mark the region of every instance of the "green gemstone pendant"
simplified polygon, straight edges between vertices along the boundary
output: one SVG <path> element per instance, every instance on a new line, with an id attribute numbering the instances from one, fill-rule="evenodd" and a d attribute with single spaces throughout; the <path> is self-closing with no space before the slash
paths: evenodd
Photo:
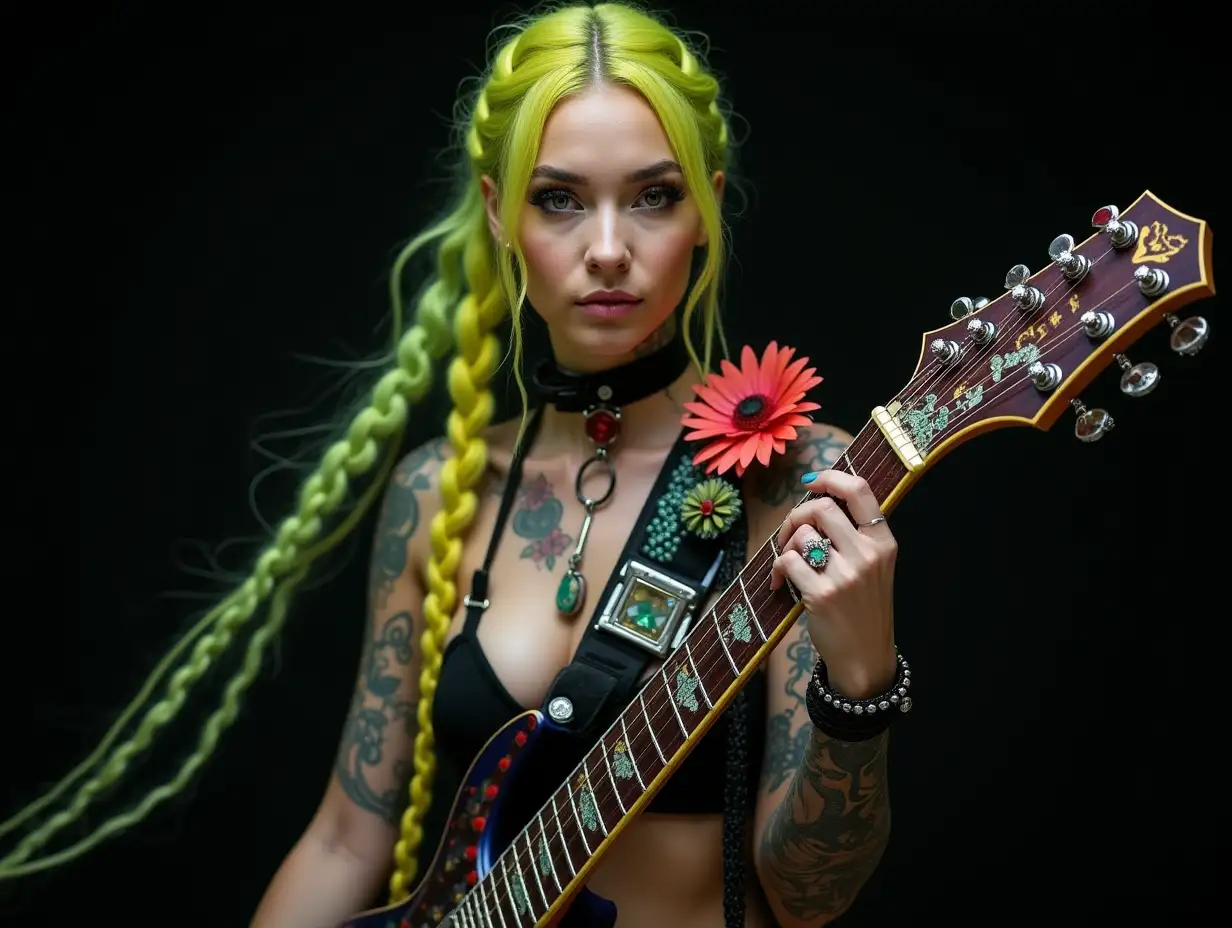
<path id="1" fill-rule="evenodd" d="M 585 597 L 585 578 L 581 573 L 573 569 L 569 569 L 562 578 L 556 593 L 556 607 L 561 614 L 567 617 L 573 617 L 580 609 Z"/>

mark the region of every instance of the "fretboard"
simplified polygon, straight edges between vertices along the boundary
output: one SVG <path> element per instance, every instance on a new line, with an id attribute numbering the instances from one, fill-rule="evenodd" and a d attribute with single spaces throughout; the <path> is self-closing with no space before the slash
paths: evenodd
<path id="1" fill-rule="evenodd" d="M 730 584 L 609 729 L 456 909 L 452 917 L 465 928 L 527 928 L 536 924 L 561 899 L 572 893 L 610 837 L 644 808 L 787 632 L 799 611 L 793 592 L 785 586 L 773 591 L 769 588 L 770 568 L 777 552 L 771 538 L 765 541 Z M 864 477 L 879 500 L 887 500 L 907 477 L 907 471 L 875 425 L 870 423 L 857 435 L 832 469 Z"/>

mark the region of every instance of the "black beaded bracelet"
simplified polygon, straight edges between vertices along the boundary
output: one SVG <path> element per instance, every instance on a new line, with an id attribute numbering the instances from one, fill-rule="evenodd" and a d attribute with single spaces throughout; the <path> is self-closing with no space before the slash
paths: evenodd
<path id="1" fill-rule="evenodd" d="M 812 724 L 825 735 L 849 742 L 869 740 L 886 730 L 898 716 L 912 710 L 912 700 L 908 693 L 911 681 L 911 671 L 905 659 L 898 653 L 896 680 L 885 693 L 870 699 L 852 699 L 837 692 L 829 684 L 827 670 L 823 661 L 818 660 L 806 692 L 806 704 Z"/>

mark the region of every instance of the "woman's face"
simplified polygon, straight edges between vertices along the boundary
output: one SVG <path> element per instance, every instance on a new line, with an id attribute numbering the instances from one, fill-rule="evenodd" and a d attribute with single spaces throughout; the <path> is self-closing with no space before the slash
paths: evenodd
<path id="1" fill-rule="evenodd" d="M 687 290 L 693 249 L 707 243 L 698 208 L 685 186 L 684 177 L 657 116 L 640 95 L 627 87 L 602 85 L 560 102 L 547 121 L 516 234 L 525 264 L 528 301 L 547 323 L 556 360 L 564 368 L 579 371 L 602 369 L 627 361 L 667 322 Z M 500 246 L 511 237 L 500 230 L 496 188 L 488 178 L 483 179 L 492 231 Z M 717 192 L 721 192 L 722 173 L 712 178 Z"/>

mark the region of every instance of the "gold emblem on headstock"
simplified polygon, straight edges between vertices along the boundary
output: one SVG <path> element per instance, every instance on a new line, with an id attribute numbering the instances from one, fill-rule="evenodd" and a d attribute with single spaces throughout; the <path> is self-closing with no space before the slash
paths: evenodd
<path id="1" fill-rule="evenodd" d="M 1167 262 L 1188 244 L 1188 238 L 1179 234 L 1169 234 L 1167 225 L 1158 221 L 1154 221 L 1144 227 L 1140 234 L 1137 247 L 1131 262 L 1137 264 L 1150 262 L 1163 264 Z"/>
<path id="2" fill-rule="evenodd" d="M 1076 293 L 1070 297 L 1068 304 L 1072 314 L 1080 309 L 1080 300 L 1078 295 Z"/>

